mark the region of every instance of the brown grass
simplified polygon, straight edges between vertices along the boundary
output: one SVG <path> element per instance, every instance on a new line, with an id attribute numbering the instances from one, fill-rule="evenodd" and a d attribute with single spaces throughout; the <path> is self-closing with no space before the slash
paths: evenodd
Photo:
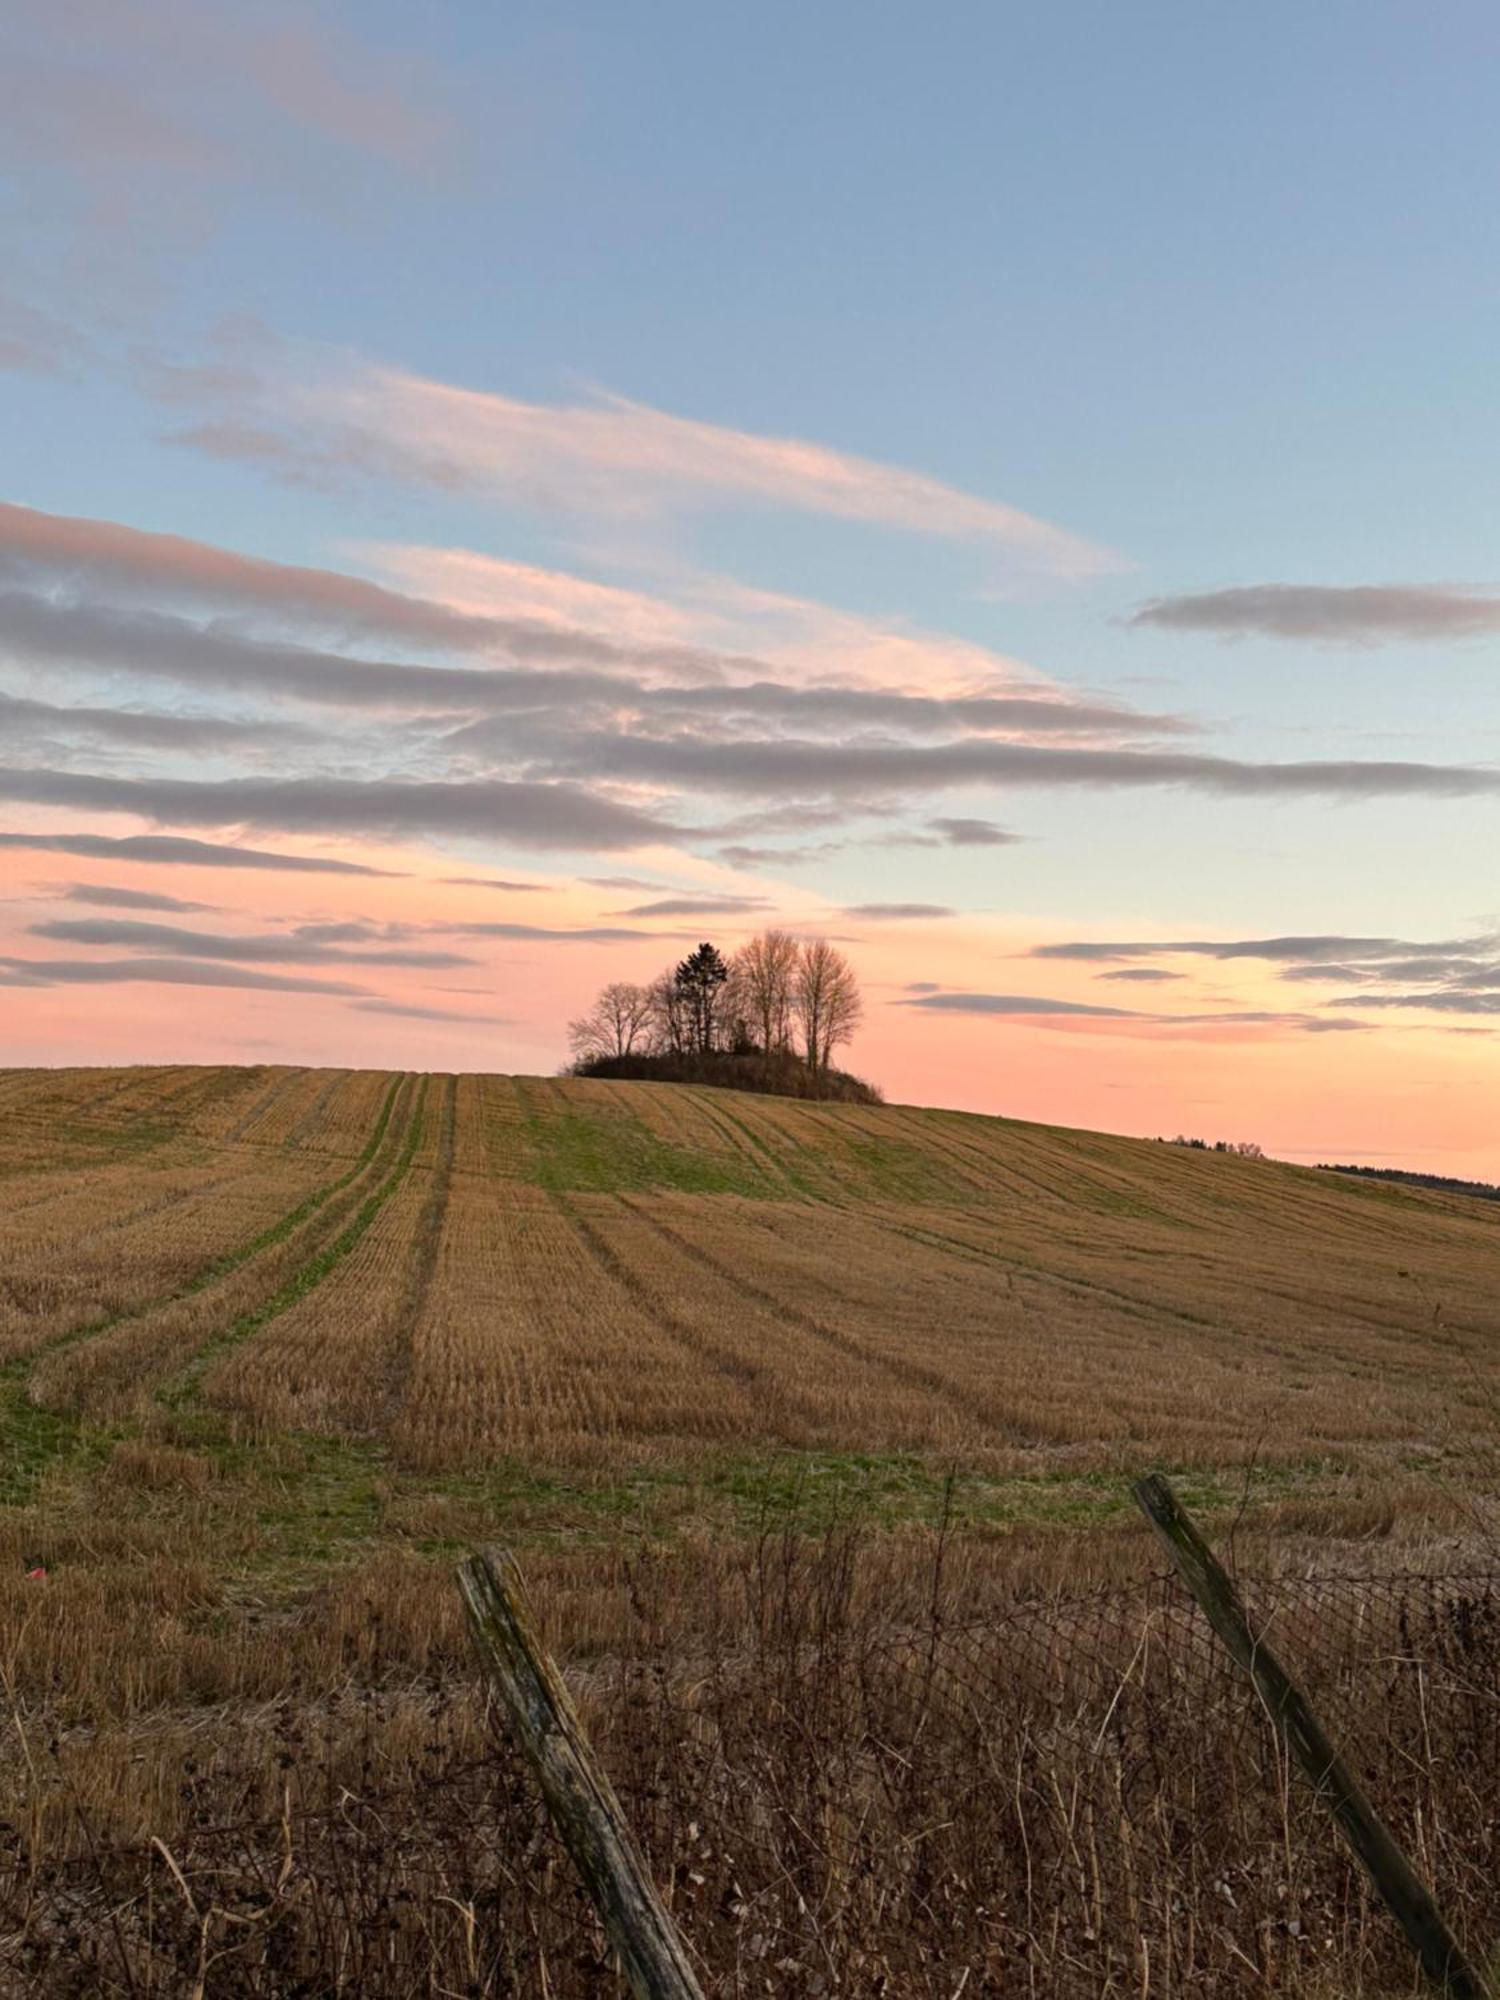
<path id="1" fill-rule="evenodd" d="M 1164 1146 L 900 1107 L 808 1105 L 666 1085 L 188 1069 L 0 1074 L 0 1665 L 10 1728 L 0 1742 L 0 1993 L 185 1993 L 210 1959 L 209 1993 L 527 1993 L 610 1993 L 597 1939 L 508 1753 L 493 1751 L 450 1576 L 464 1546 L 499 1538 L 521 1547 L 547 1624 L 720 1996 L 774 1993 L 1160 1995 L 1403 1991 L 1401 1961 L 1349 1872 L 1321 1840 L 1246 1711 L 1220 1687 L 1163 1681 L 1115 1706 L 1123 1736 L 1098 1733 L 1139 1641 L 1139 1599 L 1085 1647 L 1077 1610 L 1037 1623 L 1036 1599 L 1149 1577 L 1154 1554 L 1122 1498 L 1126 1472 L 1162 1461 L 1247 1568 L 1368 1572 L 1494 1563 L 1498 1213 L 1477 1203 Z M 1418 1631 L 1363 1620 L 1353 1641 L 1301 1637 L 1403 1827 L 1479 1936 L 1496 1934 L 1491 1654 L 1456 1657 L 1444 1614 Z M 1074 1635 L 1057 1671 L 993 1653 L 1005 1632 Z"/>

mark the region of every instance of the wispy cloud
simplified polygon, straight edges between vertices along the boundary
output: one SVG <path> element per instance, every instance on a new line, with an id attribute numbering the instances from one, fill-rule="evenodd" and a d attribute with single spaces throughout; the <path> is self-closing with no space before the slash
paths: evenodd
<path id="1" fill-rule="evenodd" d="M 201 914 L 211 911 L 214 906 L 160 892 L 145 891 L 109 885 L 74 883 L 65 886 L 60 892 L 60 898 L 65 901 L 92 907 L 181 914 Z"/>
<path id="2" fill-rule="evenodd" d="M 1396 641 L 1456 640 L 1500 633 L 1500 596 L 1454 587 L 1409 585 L 1322 586 L 1269 583 L 1152 599 L 1140 607 L 1126 622 L 1137 627 L 1212 633 L 1231 638 L 1249 635 L 1359 645 Z"/>
<path id="3" fill-rule="evenodd" d="M 307 732 L 285 722 L 229 716 L 204 716 L 89 705 L 64 705 L 0 692 L 0 730 L 11 745 L 26 740 L 46 744 L 75 739 L 132 749 L 219 753 L 228 750 L 284 750 L 290 744 L 307 738 Z"/>
<path id="4" fill-rule="evenodd" d="M 433 782 L 323 778 L 198 780 L 118 778 L 102 774 L 0 767 L 0 797 L 20 802 L 136 814 L 161 822 L 220 827 L 246 825 L 289 832 L 364 834 L 378 837 L 463 836 L 544 848 L 623 849 L 684 840 L 685 830 L 644 811 L 570 784 L 490 780 Z"/>
<path id="5" fill-rule="evenodd" d="M 1347 1010 L 1490 1014 L 1500 990 L 1500 933 L 1485 930 L 1470 937 L 1421 943 L 1401 938 L 1321 934 L 1253 939 L 1201 939 L 1068 942 L 1037 946 L 1027 955 L 1034 959 L 1103 963 L 1177 956 L 1226 962 L 1259 960 L 1275 966 L 1281 981 L 1304 987 L 1344 988 L 1325 1004 Z M 1150 981 L 1179 976 L 1155 968 L 1125 964 L 1098 977 L 1120 980 Z"/>
<path id="6" fill-rule="evenodd" d="M 294 640 L 259 638 L 164 611 L 70 602 L 32 591 L 0 590 L 0 642 L 11 657 L 69 675 L 119 671 L 175 683 L 204 694 L 275 695 L 307 705 L 417 716 L 450 716 L 466 724 L 451 740 L 472 751 L 504 747 L 517 715 L 541 709 L 642 720 L 658 729 L 790 724 L 834 731 L 885 728 L 921 736 L 948 732 L 1090 739 L 1178 736 L 1189 727 L 1175 716 L 1146 714 L 1119 703 L 1084 702 L 1056 692 L 936 697 L 849 686 L 800 687 L 764 678 L 701 684 L 707 654 L 690 655 L 688 685 L 584 666 L 457 666 L 356 656 Z M 77 708 L 16 701 L 8 712 L 57 732 L 67 729 L 166 747 L 200 747 L 213 725 L 211 719 Z M 296 733 L 286 724 L 225 720 L 221 733 L 249 744 L 285 741 Z M 653 655 L 657 672 L 682 663 L 676 656 Z M 582 654 L 598 653 L 598 643 L 579 633 Z M 553 633 L 546 651 L 563 652 L 561 635 Z"/>
<path id="7" fill-rule="evenodd" d="M 543 893 L 548 885 L 502 878 L 479 876 L 446 876 L 438 879 L 449 886 L 480 888 L 511 893 Z"/>
<path id="8" fill-rule="evenodd" d="M 30 926 L 30 934 L 50 941 L 133 950 L 182 958 L 204 958 L 240 963 L 292 963 L 359 965 L 438 969 L 473 964 L 472 958 L 452 951 L 372 944 L 351 949 L 314 931 L 236 935 L 198 931 L 186 927 L 124 919 L 59 919 Z"/>
<path id="9" fill-rule="evenodd" d="M 930 831 L 948 844 L 963 847 L 993 847 L 1013 845 L 1021 841 L 1023 837 L 981 817 L 934 817 L 926 823 Z"/>
<path id="10" fill-rule="evenodd" d="M 589 401 L 552 405 L 448 384 L 369 362 L 287 356 L 254 381 L 205 385 L 203 417 L 175 433 L 176 441 L 214 457 L 249 461 L 293 480 L 380 479 L 495 497 L 575 514 L 632 517 L 718 505 L 788 510 L 910 534 L 980 545 L 1043 573 L 1072 579 L 1122 568 L 1115 554 L 1005 502 L 965 491 L 932 476 L 811 440 L 762 434 L 669 413 L 601 389 Z"/>
<path id="11" fill-rule="evenodd" d="M 846 906 L 842 914 L 847 918 L 859 920 L 892 921 L 947 918 L 958 914 L 951 906 L 933 903 L 912 901 L 908 902 L 870 902 Z"/>
<path id="12" fill-rule="evenodd" d="M 622 916 L 636 918 L 652 917 L 735 916 L 767 908 L 766 898 L 730 894 L 724 895 L 670 896 L 627 908 L 617 913 Z"/>
<path id="13" fill-rule="evenodd" d="M 470 1027 L 494 1028 L 512 1025 L 503 1018 L 421 1004 L 396 1002 L 380 999 L 354 1001 L 355 1010 L 395 1018 L 437 1023 L 460 1024 Z"/>
<path id="14" fill-rule="evenodd" d="M 1125 967 L 1096 974 L 1096 978 L 1106 981 L 1145 983 L 1163 983 L 1183 980 L 1185 975 L 1164 969 L 1147 967 Z"/>
<path id="15" fill-rule="evenodd" d="M 1398 797 L 1467 798 L 1500 794 L 1500 771 L 1491 768 L 1391 760 L 1313 760 L 1262 762 L 1188 752 L 1058 747 L 975 739 L 937 744 L 825 743 L 790 737 L 722 741 L 579 732 L 550 745 L 545 765 L 557 774 L 695 787 L 763 797 L 869 796 L 986 784 L 1062 789 L 1184 789 L 1223 797 L 1361 799 Z"/>
<path id="16" fill-rule="evenodd" d="M 1156 1013 L 1033 995 L 941 990 L 925 992 L 891 1004 L 933 1012 L 977 1016 L 1039 1027 L 1098 1024 L 1111 1032 L 1147 1035 L 1155 1039 L 1214 1040 L 1288 1034 L 1358 1033 L 1369 1024 L 1342 1017 L 1269 1009 L 1240 1009 L 1186 1013 Z"/>
<path id="17" fill-rule="evenodd" d="M 451 923 L 441 927 L 456 936 L 528 942 L 552 942 L 578 944 L 610 944 L 652 940 L 681 934 L 624 927 L 602 926 L 564 928 L 500 922 Z"/>
<path id="18" fill-rule="evenodd" d="M 5 955 L 0 956 L 0 984 L 32 987 L 142 983 L 243 989 L 341 997 L 363 997 L 369 989 L 355 983 L 262 972 L 227 964 L 139 956 L 120 960 L 36 959 Z"/>
<path id="19" fill-rule="evenodd" d="M 180 836 L 158 835 L 109 836 L 90 834 L 0 832 L 0 850 L 65 853 L 76 858 L 129 862 L 148 865 L 191 866 L 393 879 L 396 872 L 340 859 L 268 851 L 238 844 L 216 843 Z"/>
<path id="20" fill-rule="evenodd" d="M 1129 1019 L 1129 1010 L 1041 996 L 943 990 L 919 993 L 909 999 L 893 1003 L 926 1011 L 1039 1020 L 1051 1016 Z"/>
<path id="21" fill-rule="evenodd" d="M 1088 961 L 1109 961 L 1180 955 L 1206 957 L 1219 960 L 1258 959 L 1293 965 L 1332 963 L 1352 958 L 1368 960 L 1392 958 L 1430 949 L 1399 938 L 1350 936 L 1341 934 L 1316 934 L 1243 939 L 1203 939 L 1111 941 L 1081 940 L 1035 946 L 1028 956 L 1041 959 Z"/>

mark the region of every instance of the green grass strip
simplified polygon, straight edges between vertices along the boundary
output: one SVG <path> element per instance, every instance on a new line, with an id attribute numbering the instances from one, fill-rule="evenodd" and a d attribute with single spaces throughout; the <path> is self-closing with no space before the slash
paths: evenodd
<path id="1" fill-rule="evenodd" d="M 43 1472 L 58 1459 L 76 1454 L 86 1441 L 90 1450 L 106 1451 L 118 1430 L 85 1425 L 74 1413 L 49 1410 L 31 1402 L 26 1392 L 30 1371 L 37 1360 L 169 1304 L 194 1295 L 287 1236 L 355 1180 L 374 1159 L 386 1135 L 404 1077 L 397 1076 L 388 1088 L 376 1123 L 354 1163 L 248 1242 L 212 1261 L 176 1292 L 99 1317 L 13 1359 L 0 1368 L 0 1505 L 27 1505 Z M 367 1203 L 337 1242 L 342 1244 L 356 1226 L 361 1234 L 389 1188 L 389 1181 Z M 401 1157 L 408 1164 L 420 1123 L 420 1110 Z"/>
<path id="2" fill-rule="evenodd" d="M 420 1141 L 429 1080 L 424 1078 L 400 1153 L 387 1177 L 373 1190 L 341 1233 L 296 1271 L 278 1291 L 240 1316 L 224 1333 L 203 1347 L 174 1379 L 157 1391 L 157 1401 L 175 1412 L 194 1402 L 203 1377 L 218 1358 L 291 1308 L 323 1282 L 355 1248 L 408 1173 Z"/>

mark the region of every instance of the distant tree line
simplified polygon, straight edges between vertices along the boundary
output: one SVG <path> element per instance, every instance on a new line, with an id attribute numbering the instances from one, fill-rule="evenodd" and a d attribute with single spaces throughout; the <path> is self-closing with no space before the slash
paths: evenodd
<path id="1" fill-rule="evenodd" d="M 825 937 L 804 938 L 771 928 L 727 956 L 709 941 L 646 984 L 615 982 L 603 988 L 588 1012 L 568 1024 L 574 1071 L 648 1074 L 647 1063 L 678 1076 L 706 1076 L 717 1067 L 737 1066 L 733 1081 L 750 1082 L 758 1070 L 764 1088 L 796 1088 L 799 1094 L 841 1094 L 830 1087 L 844 1076 L 832 1066 L 835 1051 L 850 1041 L 864 1013 L 857 980 L 848 959 Z"/>
<path id="2" fill-rule="evenodd" d="M 1500 1201 L 1500 1185 L 1412 1170 L 1352 1164 L 1319 1163 L 1319 1170 L 1401 1184 L 1443 1192 L 1456 1193 L 1483 1200 Z"/>

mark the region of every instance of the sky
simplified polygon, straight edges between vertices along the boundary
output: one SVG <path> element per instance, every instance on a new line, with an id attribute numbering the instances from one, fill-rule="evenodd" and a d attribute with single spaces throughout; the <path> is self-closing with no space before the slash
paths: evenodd
<path id="1" fill-rule="evenodd" d="M 1273 1153 L 1500 1179 L 1500 786 L 1496 120 L 1500 14 L 1481 4 L 891 6 L 337 5 L 330 0 L 10 0 L 0 26 L 0 1052 L 7 1064 L 265 1061 L 550 1073 L 566 1058 L 566 1024 L 608 979 L 646 979 L 706 937 L 728 949 L 768 923 L 839 939 L 862 979 L 867 1016 L 848 1060 L 894 1098 L 1126 1132 L 1254 1140 Z"/>

